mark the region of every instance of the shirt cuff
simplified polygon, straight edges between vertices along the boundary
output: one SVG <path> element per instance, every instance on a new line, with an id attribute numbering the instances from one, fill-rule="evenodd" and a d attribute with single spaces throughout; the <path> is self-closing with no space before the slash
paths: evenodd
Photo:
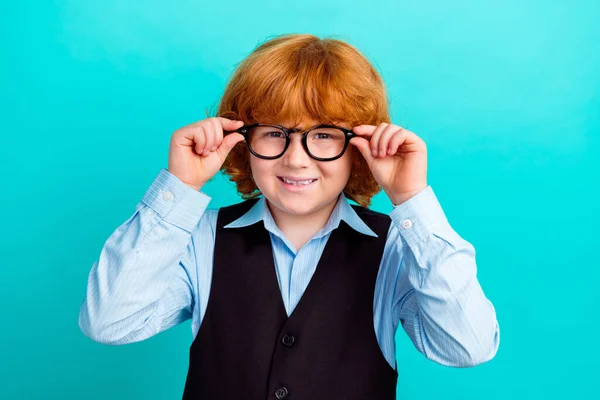
<path id="1" fill-rule="evenodd" d="M 211 199 L 211 197 L 201 191 L 197 191 L 187 185 L 165 168 L 161 168 L 151 185 L 143 196 L 142 201 L 159 214 L 162 219 L 179 227 L 191 233 L 195 227 L 199 222 Z"/>
<path id="2" fill-rule="evenodd" d="M 432 233 L 436 228 L 448 223 L 446 216 L 431 186 L 428 186 L 406 201 L 399 205 L 395 206 L 390 214 L 392 221 L 402 236 L 411 247 L 419 242 Z"/>

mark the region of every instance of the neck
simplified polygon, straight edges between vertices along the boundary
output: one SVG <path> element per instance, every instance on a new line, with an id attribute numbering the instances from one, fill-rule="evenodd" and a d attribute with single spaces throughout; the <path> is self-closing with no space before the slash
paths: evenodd
<path id="1" fill-rule="evenodd" d="M 273 205 L 267 200 L 267 205 L 277 226 L 285 236 L 296 244 L 303 244 L 315 235 L 321 229 L 327 224 L 332 212 L 336 205 L 339 198 L 339 196 L 331 202 L 320 209 L 312 213 L 303 215 L 296 215 L 287 213 L 281 210 L 277 207 Z"/>

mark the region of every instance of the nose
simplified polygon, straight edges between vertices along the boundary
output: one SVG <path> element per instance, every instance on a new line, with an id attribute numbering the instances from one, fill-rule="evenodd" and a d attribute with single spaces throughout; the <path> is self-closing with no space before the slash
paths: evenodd
<path id="1" fill-rule="evenodd" d="M 285 165 L 291 168 L 298 168 L 305 167 L 310 165 L 311 160 L 310 156 L 306 152 L 302 143 L 302 134 L 290 134 L 290 143 L 286 151 L 283 156 L 283 161 Z"/>

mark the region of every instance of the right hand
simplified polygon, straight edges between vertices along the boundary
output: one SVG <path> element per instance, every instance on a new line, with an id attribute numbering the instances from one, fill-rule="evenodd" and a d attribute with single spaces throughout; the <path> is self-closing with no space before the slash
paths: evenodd
<path id="1" fill-rule="evenodd" d="M 211 117 L 186 126 L 175 131 L 171 137 L 168 161 L 168 171 L 174 175 L 191 188 L 198 190 L 219 171 L 229 153 L 238 142 L 244 140 L 244 136 L 237 132 L 233 132 L 224 136 L 223 131 L 234 131 L 243 126 L 243 121 L 233 120 L 221 117 Z"/>

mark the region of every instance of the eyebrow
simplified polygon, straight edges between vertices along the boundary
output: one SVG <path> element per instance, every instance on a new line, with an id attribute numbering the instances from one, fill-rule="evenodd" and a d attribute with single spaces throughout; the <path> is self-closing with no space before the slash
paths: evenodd
<path id="1" fill-rule="evenodd" d="M 299 131 L 306 130 L 321 126 L 332 126 L 345 129 L 349 129 L 339 124 L 329 123 L 325 122 L 321 122 L 314 125 L 309 126 L 305 129 L 299 128 L 293 127 L 295 128 L 290 128 L 284 125 L 280 124 L 279 125 L 283 126 L 293 131 Z"/>
<path id="2" fill-rule="evenodd" d="M 291 128 L 285 127 L 293 131 L 302 131 L 307 130 L 323 125 L 329 125 L 324 123 L 323 123 L 320 123 L 312 125 L 305 127 L 307 128 L 295 127 Z M 286 125 L 281 125 L 284 126 Z"/>

